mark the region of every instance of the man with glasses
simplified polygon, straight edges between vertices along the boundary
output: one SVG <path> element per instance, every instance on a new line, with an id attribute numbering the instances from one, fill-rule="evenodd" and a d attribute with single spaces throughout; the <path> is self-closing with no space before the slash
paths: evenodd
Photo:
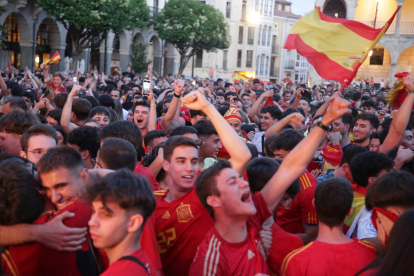
<path id="1" fill-rule="evenodd" d="M 58 137 L 56 132 L 51 126 L 42 124 L 38 124 L 31 127 L 21 136 L 20 141 L 22 151 L 20 153 L 21 157 L 25 158 L 36 165 L 40 159 L 49 149 L 57 146 L 58 141 Z"/>

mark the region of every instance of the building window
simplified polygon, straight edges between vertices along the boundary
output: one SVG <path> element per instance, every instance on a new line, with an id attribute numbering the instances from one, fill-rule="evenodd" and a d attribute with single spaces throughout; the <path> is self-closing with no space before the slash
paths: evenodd
<path id="1" fill-rule="evenodd" d="M 251 50 L 247 50 L 246 61 L 246 67 L 251 68 L 252 66 L 253 51 Z"/>
<path id="2" fill-rule="evenodd" d="M 263 53 L 260 58 L 260 73 L 258 74 L 263 75 L 264 71 L 263 68 L 264 70 L 264 57 L 265 57 Z"/>
<path id="3" fill-rule="evenodd" d="M 272 1 L 269 1 L 269 17 L 272 17 Z"/>
<path id="4" fill-rule="evenodd" d="M 239 30 L 238 43 L 241 44 L 243 43 L 243 38 L 244 28 L 243 26 L 239 26 Z"/>
<path id="5" fill-rule="evenodd" d="M 271 27 L 269 27 L 268 30 L 267 45 L 268 46 L 270 46 L 271 34 Z"/>
<path id="6" fill-rule="evenodd" d="M 256 75 L 259 75 L 259 68 L 260 60 L 260 56 L 257 56 L 256 63 L 256 68 L 255 72 L 256 70 Z"/>
<path id="7" fill-rule="evenodd" d="M 265 71 L 265 76 L 267 76 L 269 72 L 268 70 L 269 68 L 269 58 L 270 57 L 266 56 L 266 60 Z"/>
<path id="8" fill-rule="evenodd" d="M 263 1 L 265 0 L 260 0 L 260 13 L 262 16 L 263 12 Z"/>
<path id="9" fill-rule="evenodd" d="M 231 2 L 227 2 L 226 9 L 226 18 L 230 18 L 231 16 Z"/>
<path id="10" fill-rule="evenodd" d="M 262 46 L 266 46 L 266 34 L 267 26 L 265 26 L 263 27 L 262 36 Z"/>
<path id="11" fill-rule="evenodd" d="M 12 13 L 6 18 L 4 25 L 8 26 L 7 33 L 7 42 L 19 42 L 20 40 L 20 36 L 19 27 L 15 18 Z"/>
<path id="12" fill-rule="evenodd" d="M 259 26 L 258 33 L 258 41 L 257 45 L 260 45 L 261 41 L 261 34 L 262 26 Z"/>
<path id="13" fill-rule="evenodd" d="M 285 4 L 282 4 L 281 6 L 281 10 L 284 11 L 285 11 Z"/>
<path id="14" fill-rule="evenodd" d="M 242 50 L 238 50 L 237 53 L 237 67 L 241 67 L 242 61 Z"/>
<path id="15" fill-rule="evenodd" d="M 254 43 L 254 28 L 252 27 L 248 27 L 248 43 L 249 45 L 253 45 Z"/>
<path id="16" fill-rule="evenodd" d="M 257 13 L 259 10 L 259 4 L 260 0 L 256 0 L 255 3 L 255 9 Z"/>
<path id="17" fill-rule="evenodd" d="M 372 51 L 372 55 L 370 57 L 370 65 L 383 65 L 384 49 L 376 48 L 375 47 Z"/>
<path id="18" fill-rule="evenodd" d="M 267 16 L 268 10 L 268 1 L 270 0 L 264 0 L 266 1 L 264 7 L 264 16 Z"/>
<path id="19" fill-rule="evenodd" d="M 203 51 L 201 50 L 197 52 L 195 58 L 196 58 L 195 63 L 195 67 L 198 68 L 202 68 L 203 55 Z"/>
<path id="20" fill-rule="evenodd" d="M 325 1 L 327 2 L 323 10 L 323 13 L 329 16 L 333 17 L 342 18 L 346 18 L 346 12 L 347 14 L 346 7 L 342 1 L 340 0 L 331 0 L 329 1 Z"/>

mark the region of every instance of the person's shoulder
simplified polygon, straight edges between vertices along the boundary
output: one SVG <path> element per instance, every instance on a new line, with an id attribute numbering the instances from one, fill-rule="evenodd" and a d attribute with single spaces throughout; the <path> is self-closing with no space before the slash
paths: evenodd
<path id="1" fill-rule="evenodd" d="M 299 263 L 308 259 L 308 256 L 312 255 L 311 251 L 312 252 L 315 246 L 314 247 L 314 242 L 312 242 L 308 244 L 295 250 L 294 250 L 285 257 L 283 261 L 281 269 L 282 273 L 283 274 L 287 269 L 289 265 L 291 265 Z"/>
<path id="2" fill-rule="evenodd" d="M 365 250 L 369 252 L 373 252 L 376 253 L 376 249 L 375 249 L 374 245 L 369 242 L 368 241 L 355 239 L 356 246 L 359 247 L 363 250 Z"/>
<path id="3" fill-rule="evenodd" d="M 313 191 L 316 187 L 317 185 L 317 181 L 313 175 L 307 170 L 299 177 L 299 179 L 301 186 L 301 188 L 300 186 L 302 192 L 306 192 L 308 190 L 313 196 Z"/>
<path id="4" fill-rule="evenodd" d="M 112 276 L 121 275 L 125 276 L 146 275 L 151 275 L 149 276 L 157 275 L 156 269 L 150 261 L 148 257 L 145 252 L 141 249 L 140 249 L 128 256 L 131 259 L 122 259 L 115 262 L 111 265 L 109 267 L 101 276 Z M 141 265 L 137 263 L 140 262 L 143 264 Z M 135 261 L 132 259 L 139 260 Z"/>

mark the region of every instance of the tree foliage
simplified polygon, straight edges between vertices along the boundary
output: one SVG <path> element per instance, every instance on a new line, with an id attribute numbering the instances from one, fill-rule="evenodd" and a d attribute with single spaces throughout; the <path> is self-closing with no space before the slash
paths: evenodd
<path id="1" fill-rule="evenodd" d="M 110 31 L 117 33 L 125 29 L 128 30 L 146 27 L 150 18 L 149 10 L 145 0 L 79 0 L 75 1 L 71 0 L 39 0 L 37 5 L 48 11 L 50 15 L 63 24 L 71 37 L 72 45 L 72 52 L 74 60 L 73 64 L 75 64 L 80 54 L 84 49 L 89 48 L 92 41 L 96 38 L 100 37 L 99 45 L 105 37 L 101 34 L 106 34 Z"/>
<path id="2" fill-rule="evenodd" d="M 7 38 L 7 34 L 8 26 L 4 24 L 5 25 L 0 25 L 0 49 L 4 49 L 6 46 L 5 41 L 6 43 Z M 4 7 L 0 6 L 0 15 L 6 11 L 6 9 Z"/>
<path id="3" fill-rule="evenodd" d="M 135 73 L 139 74 L 144 72 L 147 71 L 148 66 L 151 62 L 152 61 L 147 61 L 147 55 L 145 51 L 146 46 L 141 43 L 137 41 L 133 43 L 131 50 L 130 58 L 131 60 L 131 66 Z"/>
<path id="4" fill-rule="evenodd" d="M 218 10 L 197 0 L 170 0 L 165 6 L 161 13 L 159 13 L 155 19 L 155 24 L 154 28 L 158 34 L 159 37 L 171 43 L 177 49 L 181 56 L 179 73 L 181 74 L 187 64 L 189 58 L 193 56 L 200 50 L 213 51 L 220 49 L 224 49 L 229 47 L 231 42 L 229 31 L 229 27 L 222 13 Z"/>

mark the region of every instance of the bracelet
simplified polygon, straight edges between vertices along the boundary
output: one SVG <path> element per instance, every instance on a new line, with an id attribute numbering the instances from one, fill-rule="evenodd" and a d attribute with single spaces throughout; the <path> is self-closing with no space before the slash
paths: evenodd
<path id="1" fill-rule="evenodd" d="M 408 94 L 414 94 L 414 91 L 408 91 Z"/>
<path id="2" fill-rule="evenodd" d="M 155 104 L 151 104 L 151 106 L 158 106 Z"/>
<path id="3" fill-rule="evenodd" d="M 330 127 L 323 124 L 322 121 L 322 117 L 317 121 L 316 126 L 317 126 L 321 128 L 325 131 L 327 131 L 331 128 Z"/>
<path id="4" fill-rule="evenodd" d="M 180 98 L 180 97 L 179 93 L 178 95 L 174 93 L 174 97 L 179 98 Z"/>

